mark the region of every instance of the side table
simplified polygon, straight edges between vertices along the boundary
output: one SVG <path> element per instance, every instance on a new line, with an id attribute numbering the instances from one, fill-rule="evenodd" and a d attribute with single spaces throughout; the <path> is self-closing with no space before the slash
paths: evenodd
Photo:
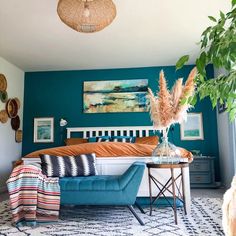
<path id="1" fill-rule="evenodd" d="M 146 163 L 148 170 L 149 187 L 150 205 L 150 215 L 152 215 L 152 207 L 156 200 L 162 196 L 163 196 L 168 203 L 172 208 L 174 212 L 175 225 L 176 223 L 177 225 L 177 212 L 176 201 L 177 199 L 181 201 L 183 203 L 185 215 L 187 214 L 184 190 L 184 186 L 183 169 L 184 168 L 188 167 L 189 165 L 188 163 L 168 164 L 158 164 L 151 162 L 150 163 Z M 160 169 L 162 168 L 166 168 L 170 169 L 170 173 L 171 175 L 167 182 L 166 183 L 162 183 L 155 178 L 151 173 L 151 169 Z M 157 188 L 158 188 L 159 192 L 156 197 L 152 197 L 152 182 L 154 183 Z M 173 197 L 173 204 L 169 201 L 165 194 L 165 192 L 170 192 Z M 180 169 L 180 173 L 176 178 L 174 175 L 174 169 L 178 169 L 176 168 Z M 180 183 L 178 187 L 177 181 L 180 177 Z M 171 185 L 172 187 L 172 191 L 168 189 Z M 177 189 L 177 193 L 176 195 L 176 191 Z"/>

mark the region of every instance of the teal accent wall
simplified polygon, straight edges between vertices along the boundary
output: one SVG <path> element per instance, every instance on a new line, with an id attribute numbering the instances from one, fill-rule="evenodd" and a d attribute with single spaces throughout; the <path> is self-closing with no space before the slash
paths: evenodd
<path id="1" fill-rule="evenodd" d="M 157 80 L 161 69 L 164 70 L 169 86 L 172 86 L 176 79 L 182 77 L 186 79 L 193 66 L 186 66 L 181 70 L 176 72 L 174 66 L 165 66 L 161 67 L 150 67 L 140 68 L 118 69 L 70 71 L 31 72 L 25 73 L 24 111 L 23 138 L 23 155 L 39 149 L 63 145 L 61 139 L 59 121 L 62 117 L 67 119 L 68 123 L 68 127 L 107 126 L 143 126 L 152 124 L 148 113 L 118 113 L 84 114 L 82 110 L 83 106 L 83 82 L 88 81 L 134 79 L 149 79 L 149 85 L 154 91 L 157 90 Z M 196 107 L 190 111 L 195 112 L 203 112 L 204 140 L 192 141 L 180 141 L 180 129 L 179 125 L 174 125 L 174 130 L 169 132 L 169 138 L 175 145 L 183 147 L 190 150 L 195 149 L 199 149 L 203 155 L 212 155 L 217 157 L 216 168 L 217 180 L 219 180 L 218 150 L 216 117 L 215 110 L 212 110 L 211 103 L 207 98 L 202 101 L 197 103 Z M 55 124 L 54 131 L 55 139 L 53 143 L 45 144 L 33 143 L 33 121 L 35 117 L 54 117 Z M 211 66 L 206 69 L 209 77 L 213 76 L 213 67 Z M 63 134 L 65 137 L 65 129 Z"/>

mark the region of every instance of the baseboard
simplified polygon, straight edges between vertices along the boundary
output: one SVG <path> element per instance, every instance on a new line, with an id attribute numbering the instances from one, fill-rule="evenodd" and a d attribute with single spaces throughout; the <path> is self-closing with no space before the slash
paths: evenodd
<path id="1" fill-rule="evenodd" d="M 0 186 L 0 193 L 7 192 L 7 186 Z"/>

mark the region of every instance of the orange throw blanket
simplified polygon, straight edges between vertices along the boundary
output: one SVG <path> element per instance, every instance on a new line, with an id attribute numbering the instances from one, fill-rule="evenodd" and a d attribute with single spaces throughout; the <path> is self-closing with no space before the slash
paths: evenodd
<path id="1" fill-rule="evenodd" d="M 141 157 L 144 156 L 151 156 L 153 150 L 156 146 L 144 144 L 132 143 L 110 142 L 99 142 L 97 143 L 86 143 L 75 145 L 66 146 L 46 149 L 39 150 L 26 155 L 26 157 L 39 157 L 39 154 L 43 154 L 65 156 L 74 156 L 82 154 L 95 153 L 97 157 L 114 157 L 137 156 Z M 179 148 L 182 157 L 188 158 L 192 161 L 192 153 L 182 148 Z"/>

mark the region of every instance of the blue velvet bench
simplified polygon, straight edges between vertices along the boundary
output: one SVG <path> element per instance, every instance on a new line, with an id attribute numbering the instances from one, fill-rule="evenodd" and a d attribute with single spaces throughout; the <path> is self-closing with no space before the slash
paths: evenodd
<path id="1" fill-rule="evenodd" d="M 139 187 L 141 182 L 145 167 L 145 163 L 139 162 L 134 162 L 123 175 L 113 176 L 115 175 L 100 175 L 85 177 L 64 177 L 60 179 L 61 205 L 65 205 L 69 204 L 76 205 L 112 205 L 127 206 L 132 213 L 134 215 L 141 225 L 144 225 L 143 221 L 139 218 L 132 205 L 136 205 L 142 213 L 144 213 L 143 209 L 137 204 L 136 199 Z"/>

